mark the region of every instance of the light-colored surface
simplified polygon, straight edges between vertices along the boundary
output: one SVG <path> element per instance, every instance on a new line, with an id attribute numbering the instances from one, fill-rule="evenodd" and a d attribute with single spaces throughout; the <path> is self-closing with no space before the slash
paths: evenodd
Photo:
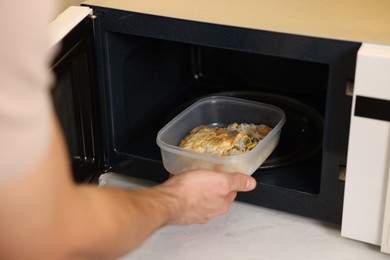
<path id="1" fill-rule="evenodd" d="M 79 0 L 60 0 L 59 2 L 58 13 L 60 13 L 66 9 L 71 6 L 78 6 L 83 2 Z"/>
<path id="2" fill-rule="evenodd" d="M 390 122 L 354 116 L 354 111 L 356 95 L 390 100 L 390 47 L 383 47 L 364 44 L 359 51 L 358 55 L 352 111 L 347 163 L 346 181 L 343 213 L 342 234 L 344 236 L 380 245 L 382 238 L 384 207 L 388 178 L 389 165 L 390 129 Z"/>
<path id="3" fill-rule="evenodd" d="M 387 187 L 386 197 L 385 204 L 385 211 L 384 215 L 383 228 L 381 246 L 381 251 L 390 254 L 390 176 L 390 167 L 388 164 L 388 169 L 387 176 L 388 176 Z"/>
<path id="4" fill-rule="evenodd" d="M 293 0 L 212 0 L 162 0 L 158 1 L 150 0 L 88 0 L 83 3 L 98 6 L 177 18 L 221 24 L 280 32 L 285 32 L 294 34 L 371 43 L 390 44 L 390 0 L 345 0 L 341 1 L 331 0 L 318 1 L 314 0 L 297 1 Z"/>
<path id="5" fill-rule="evenodd" d="M 60 14 L 51 22 L 49 26 L 50 40 L 50 46 L 52 47 L 58 44 L 67 34 L 87 16 L 93 12 L 89 7 L 71 6 Z"/>
<path id="6" fill-rule="evenodd" d="M 151 236 L 143 245 L 131 253 L 121 258 L 121 260 L 131 260 L 136 259 L 148 260 L 152 259 L 167 260 L 203 260 L 207 259 L 220 260 L 276 260 L 280 259 L 293 260 L 320 260 L 324 259 L 329 260 L 381 260 L 390 259 L 389 255 L 380 253 L 379 247 L 341 237 L 339 228 L 324 223 L 319 221 L 268 209 L 239 202 L 234 202 L 227 214 L 216 218 L 205 225 L 177 225 L 164 227 Z M 102 177 L 106 185 L 135 188 L 144 186 L 144 181 L 138 184 L 136 179 L 119 177 L 111 172 Z"/>

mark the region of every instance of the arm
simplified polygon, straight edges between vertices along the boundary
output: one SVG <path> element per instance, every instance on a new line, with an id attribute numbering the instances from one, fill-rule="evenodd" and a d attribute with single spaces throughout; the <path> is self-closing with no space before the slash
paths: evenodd
<path id="1" fill-rule="evenodd" d="M 85 185 L 76 185 L 71 179 L 69 163 L 60 129 L 53 119 L 55 126 L 55 133 L 49 150 L 43 160 L 19 180 L 0 190 L 0 259 L 60 259 L 69 257 L 107 258 L 115 258 L 133 249 L 142 243 L 149 235 L 162 226 L 173 223 L 206 223 L 210 218 L 225 213 L 236 195 L 236 191 L 247 191 L 253 189 L 256 185 L 253 178 L 239 174 L 226 174 L 203 171 L 191 172 L 173 177 L 163 184 L 150 189 L 132 191 L 110 188 L 101 188 Z"/>

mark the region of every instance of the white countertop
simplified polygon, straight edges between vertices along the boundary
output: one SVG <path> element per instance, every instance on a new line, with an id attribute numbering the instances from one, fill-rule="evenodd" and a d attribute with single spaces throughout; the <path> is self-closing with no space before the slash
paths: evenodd
<path id="1" fill-rule="evenodd" d="M 207 259 L 220 260 L 231 260 L 235 259 L 244 260 L 248 259 L 269 260 L 285 259 L 292 260 L 297 259 L 302 260 L 313 259 L 320 260 L 324 259 L 351 260 L 363 260 L 390 259 L 390 255 L 381 253 L 379 247 L 341 237 L 340 228 L 315 220 L 240 202 L 234 202 L 227 214 L 213 219 L 208 224 L 200 225 L 177 225 L 167 226 L 159 230 L 149 238 L 146 242 L 133 252 L 125 256 L 121 260 L 143 259 L 176 260 L 202 260 Z M 137 184 L 128 182 L 124 183 L 123 179 L 104 179 L 106 185 L 129 187 L 138 187 L 148 183 Z"/>

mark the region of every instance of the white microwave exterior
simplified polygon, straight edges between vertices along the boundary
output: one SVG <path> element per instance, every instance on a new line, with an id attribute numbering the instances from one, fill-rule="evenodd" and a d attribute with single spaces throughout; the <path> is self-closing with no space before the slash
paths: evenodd
<path id="1" fill-rule="evenodd" d="M 359 50 L 357 60 L 351 117 L 346 177 L 342 226 L 342 236 L 382 246 L 382 251 L 390 253 L 389 234 L 390 216 L 384 217 L 385 211 L 390 213 L 390 203 L 386 197 L 389 193 L 390 141 L 390 122 L 381 120 L 355 116 L 354 111 L 357 96 L 366 97 L 390 101 L 390 46 L 367 44 L 363 44 Z"/>

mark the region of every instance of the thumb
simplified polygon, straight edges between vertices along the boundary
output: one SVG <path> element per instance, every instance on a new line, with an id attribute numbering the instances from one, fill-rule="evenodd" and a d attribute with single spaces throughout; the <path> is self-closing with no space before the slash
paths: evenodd
<path id="1" fill-rule="evenodd" d="M 231 180 L 231 189 L 234 191 L 248 191 L 252 190 L 256 187 L 257 183 L 255 179 L 253 177 L 245 175 L 246 174 L 236 173 L 234 174 L 230 174 Z"/>

